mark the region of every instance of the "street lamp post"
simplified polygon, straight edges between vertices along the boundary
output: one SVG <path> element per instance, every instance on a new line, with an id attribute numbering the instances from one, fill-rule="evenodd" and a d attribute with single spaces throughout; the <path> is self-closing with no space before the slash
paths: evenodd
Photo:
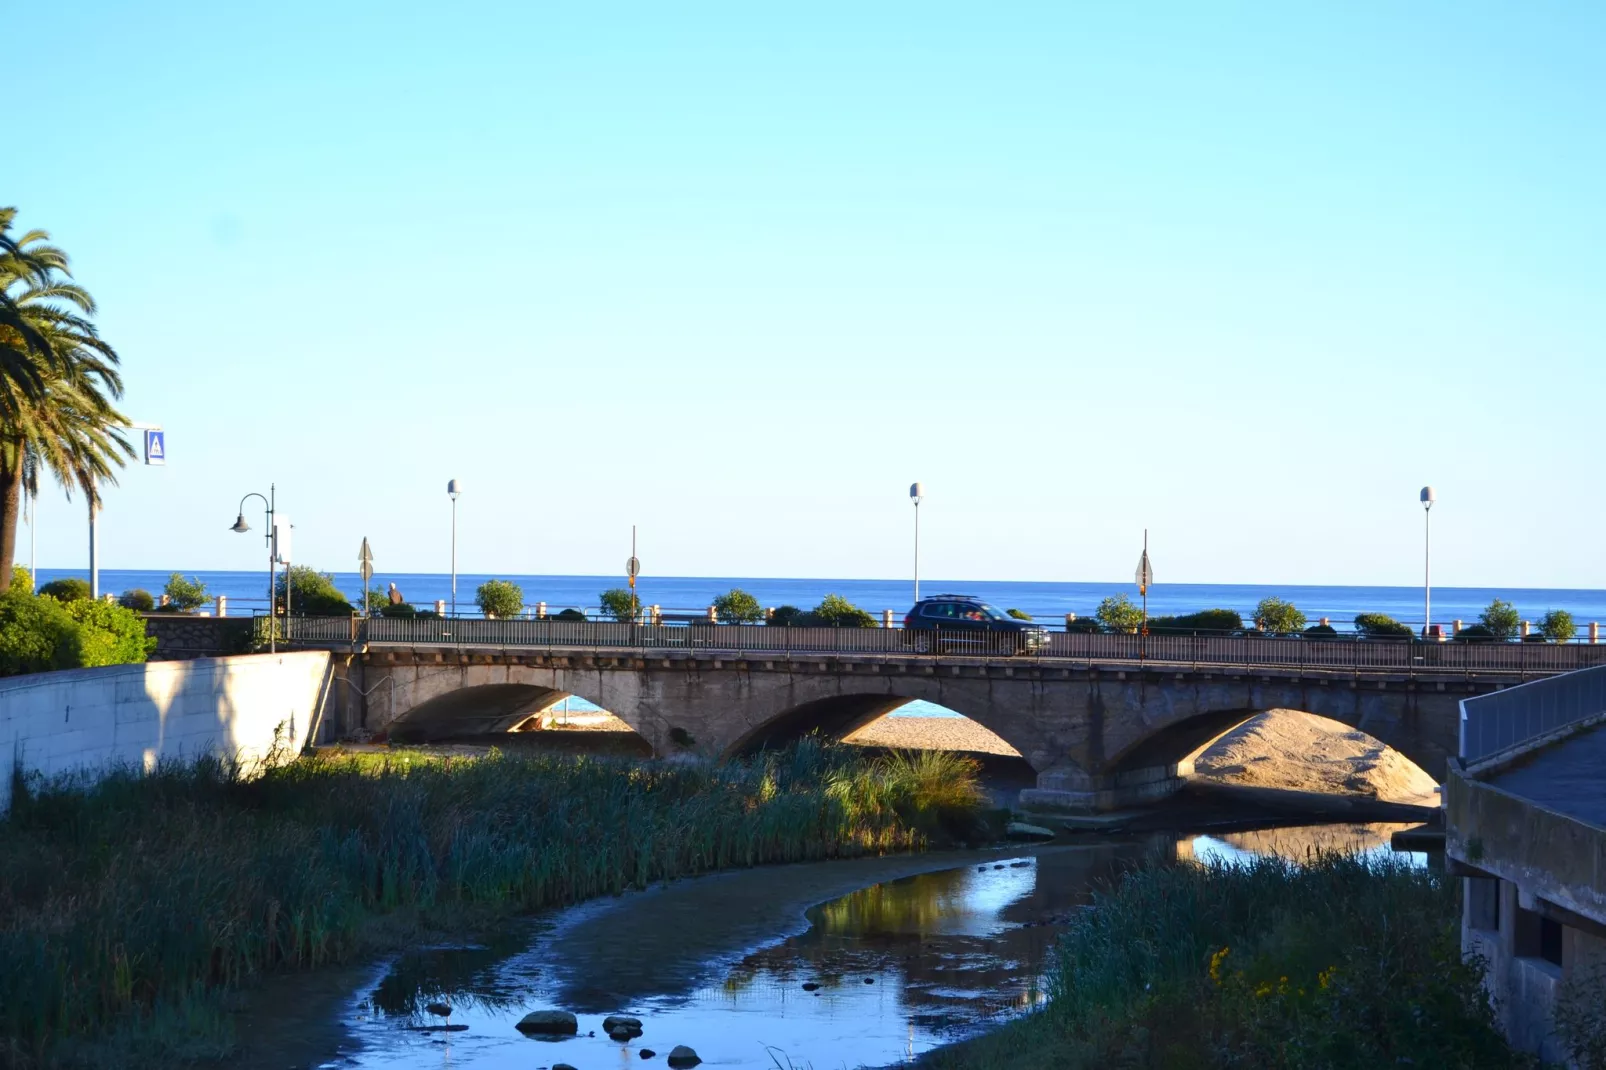
<path id="1" fill-rule="evenodd" d="M 276 652 L 276 637 L 277 625 L 274 610 L 274 594 L 275 560 L 273 540 L 276 491 L 276 486 L 270 483 L 270 496 L 265 496 L 255 492 L 249 493 L 241 499 L 237 519 L 230 529 L 237 533 L 244 533 L 250 530 L 243 513 L 244 502 L 253 497 L 261 499 L 265 507 L 265 540 L 267 544 L 269 561 L 268 576 L 268 602 L 270 653 Z"/>
<path id="2" fill-rule="evenodd" d="M 916 482 L 909 487 L 909 495 L 914 507 L 914 602 L 919 603 L 919 531 L 918 508 L 921 502 L 923 494 L 922 483 Z"/>
<path id="3" fill-rule="evenodd" d="M 1435 499 L 1434 489 L 1430 486 L 1426 486 L 1421 489 L 1419 497 L 1424 509 L 1424 622 L 1423 635 L 1424 639 L 1430 638 L 1431 614 L 1430 552 L 1431 548 L 1430 535 L 1430 512 Z"/>
<path id="4" fill-rule="evenodd" d="M 451 613 L 454 618 L 457 614 L 457 607 L 456 603 L 457 595 L 456 544 L 456 505 L 461 491 L 459 481 L 452 478 L 448 483 L 447 492 L 452 504 L 451 541 Z"/>

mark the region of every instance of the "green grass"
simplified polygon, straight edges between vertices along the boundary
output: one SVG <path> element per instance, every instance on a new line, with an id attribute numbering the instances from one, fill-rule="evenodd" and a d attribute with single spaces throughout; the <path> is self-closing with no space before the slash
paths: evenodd
<path id="1" fill-rule="evenodd" d="M 1527 1065 L 1499 1036 L 1480 984 L 1480 966 L 1461 961 L 1457 881 L 1391 860 L 1328 855 L 1299 866 L 1271 857 L 1245 865 L 1160 866 L 1134 871 L 1096 896 L 1094 908 L 1080 915 L 1060 944 L 1045 1010 L 972 1042 L 933 1052 L 922 1063 L 933 1070 L 1039 1070 L 1071 1068 L 1366 1068 L 1401 1065 L 1502 1069 Z"/>
<path id="2" fill-rule="evenodd" d="M 974 764 L 956 758 L 862 757 L 852 749 L 808 741 L 787 750 L 720 766 L 551 757 L 427 758 L 408 754 L 307 757 L 253 779 L 219 763 L 164 767 L 149 775 L 119 773 L 84 791 L 65 785 L 21 785 L 0 831 L 0 1060 L 18 1067 L 103 1059 L 114 1049 L 124 1062 L 168 1065 L 189 1053 L 227 1050 L 225 996 L 268 970 L 312 968 L 350 960 L 370 949 L 375 929 L 417 922 L 451 929 L 723 868 L 912 850 L 973 819 L 981 800 Z"/>

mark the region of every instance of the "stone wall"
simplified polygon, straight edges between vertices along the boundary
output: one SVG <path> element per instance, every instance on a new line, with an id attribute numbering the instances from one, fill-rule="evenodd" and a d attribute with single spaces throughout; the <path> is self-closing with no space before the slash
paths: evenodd
<path id="1" fill-rule="evenodd" d="M 150 660 L 179 660 L 202 657 L 216 657 L 249 653 L 254 622 L 252 617 L 208 617 L 171 613 L 144 613 L 147 635 L 157 639 L 157 646 Z"/>
<path id="2" fill-rule="evenodd" d="M 9 807 L 12 768 L 49 777 L 81 772 L 90 777 L 117 766 L 151 769 L 158 761 L 210 755 L 249 762 L 296 755 L 310 739 L 330 677 L 327 651 L 157 662 L 37 674 L 0 680 L 0 781 L 0 812 Z"/>

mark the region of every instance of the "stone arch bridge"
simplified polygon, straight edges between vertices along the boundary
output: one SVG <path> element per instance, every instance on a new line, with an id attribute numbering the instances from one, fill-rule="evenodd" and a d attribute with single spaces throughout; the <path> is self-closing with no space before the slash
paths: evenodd
<path id="1" fill-rule="evenodd" d="M 706 753 L 731 754 L 783 743 L 813 730 L 843 736 L 913 699 L 929 700 L 971 718 L 1013 745 L 1039 775 L 1027 802 L 1082 808 L 1109 808 L 1161 797 L 1176 789 L 1198 750 L 1256 713 L 1279 707 L 1300 710 L 1349 724 L 1396 749 L 1438 778 L 1458 748 L 1459 699 L 1503 687 L 1506 680 L 1489 674 L 1180 665 L 1106 665 L 1020 658 L 937 658 L 876 654 L 747 655 L 684 651 L 622 651 L 371 646 L 336 659 L 349 686 L 340 687 L 328 718 L 347 734 L 362 730 L 408 742 L 507 731 L 569 695 L 587 699 L 624 720 L 662 756 L 688 746 Z"/>

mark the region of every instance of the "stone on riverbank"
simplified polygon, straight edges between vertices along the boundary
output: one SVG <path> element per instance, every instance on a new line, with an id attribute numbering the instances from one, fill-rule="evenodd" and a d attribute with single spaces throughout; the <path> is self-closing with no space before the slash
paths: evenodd
<path id="1" fill-rule="evenodd" d="M 668 1066 L 675 1068 L 687 1068 L 696 1066 L 702 1061 L 693 1049 L 684 1045 L 677 1045 L 668 1056 Z"/>
<path id="2" fill-rule="evenodd" d="M 563 1011 L 534 1011 L 524 1016 L 515 1026 L 519 1031 L 528 1035 L 575 1035 L 579 1029 L 576 1015 Z"/>
<path id="3" fill-rule="evenodd" d="M 603 1020 L 602 1029 L 611 1036 L 617 1032 L 623 1031 L 632 1036 L 638 1036 L 642 1034 L 643 1028 L 641 1020 L 635 1017 L 622 1015 L 611 1015 Z"/>
<path id="4" fill-rule="evenodd" d="M 1043 827 L 1022 822 L 1009 822 L 1005 829 L 1005 834 L 1008 839 L 1015 840 L 1052 840 L 1056 834 L 1051 830 Z"/>

